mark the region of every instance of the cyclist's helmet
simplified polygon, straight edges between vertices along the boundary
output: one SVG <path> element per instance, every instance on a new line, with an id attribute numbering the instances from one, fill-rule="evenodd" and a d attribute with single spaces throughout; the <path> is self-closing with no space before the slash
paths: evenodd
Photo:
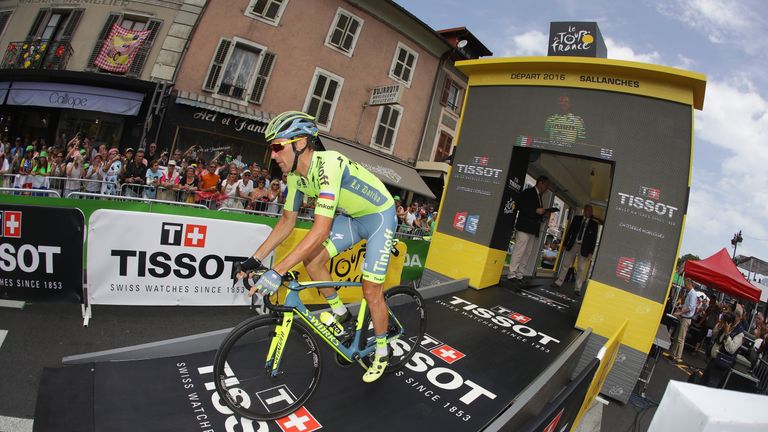
<path id="1" fill-rule="evenodd" d="M 267 126 L 265 132 L 265 137 L 268 142 L 279 138 L 290 139 L 300 135 L 305 135 L 313 138 L 318 135 L 318 129 L 313 116 L 299 111 L 288 111 L 280 114 L 273 118 Z M 313 139 L 307 140 L 311 143 Z"/>

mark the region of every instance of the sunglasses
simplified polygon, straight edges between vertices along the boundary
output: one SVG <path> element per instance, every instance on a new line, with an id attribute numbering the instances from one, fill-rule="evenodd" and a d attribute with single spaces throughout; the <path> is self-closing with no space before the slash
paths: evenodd
<path id="1" fill-rule="evenodd" d="M 296 138 L 286 141 L 280 143 L 276 143 L 274 142 L 270 144 L 271 150 L 276 153 L 282 151 L 285 145 L 295 142 L 296 142 L 304 138 L 303 136 Z"/>

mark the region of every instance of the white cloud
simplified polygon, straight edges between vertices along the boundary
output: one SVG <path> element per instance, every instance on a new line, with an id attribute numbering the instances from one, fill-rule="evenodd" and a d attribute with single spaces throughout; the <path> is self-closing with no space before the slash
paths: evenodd
<path id="1" fill-rule="evenodd" d="M 547 55 L 548 34 L 538 31 L 533 30 L 520 34 L 510 36 L 505 44 L 511 46 L 511 48 L 507 48 L 503 55 L 506 56 L 543 56 Z"/>
<path id="2" fill-rule="evenodd" d="M 661 56 L 656 50 L 648 53 L 641 53 L 637 52 L 631 47 L 611 38 L 605 38 L 605 41 L 608 54 L 608 58 L 614 59 L 657 64 L 661 62 Z"/>
<path id="3" fill-rule="evenodd" d="M 662 14 L 681 21 L 705 34 L 711 42 L 719 44 L 733 44 L 751 54 L 759 54 L 767 45 L 762 36 L 767 24 L 765 18 L 758 12 L 764 10 L 764 3 L 759 0 L 743 0 L 739 1 L 721 0 L 662 0 L 656 4 L 657 10 Z"/>
<path id="4" fill-rule="evenodd" d="M 695 114 L 695 131 L 696 141 L 697 163 L 706 153 L 707 165 L 719 165 L 718 171 L 705 171 L 700 164 L 694 163 L 694 176 L 682 253 L 689 252 L 706 255 L 728 246 L 733 233 L 743 229 L 746 238 L 739 251 L 747 255 L 764 255 L 766 243 L 758 240 L 768 238 L 768 187 L 768 148 L 765 144 L 765 138 L 768 134 L 768 101 L 765 96 L 760 94 L 749 80 L 742 78 L 729 81 L 712 80 L 708 83 L 704 110 Z"/>

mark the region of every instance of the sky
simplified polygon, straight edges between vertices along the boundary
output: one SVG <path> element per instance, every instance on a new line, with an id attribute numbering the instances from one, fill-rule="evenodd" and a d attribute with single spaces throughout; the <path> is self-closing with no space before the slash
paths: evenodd
<path id="1" fill-rule="evenodd" d="M 743 240 L 736 253 L 768 260 L 768 72 L 768 11 L 763 0 L 591 0 L 587 1 L 563 0 L 474 0 L 394 0 L 435 30 L 466 26 L 497 57 L 546 55 L 549 26 L 551 21 L 596 21 L 606 42 L 608 58 L 643 62 L 686 69 L 706 75 L 707 85 L 703 111 L 696 111 L 694 119 L 694 156 L 692 184 L 687 217 L 680 254 L 692 253 L 704 259 L 725 247 L 732 253 L 730 241 L 736 232 L 742 231 Z"/>

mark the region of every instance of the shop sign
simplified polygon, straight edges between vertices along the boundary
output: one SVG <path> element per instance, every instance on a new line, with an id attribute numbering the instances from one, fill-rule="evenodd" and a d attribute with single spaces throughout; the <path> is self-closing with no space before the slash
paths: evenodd
<path id="1" fill-rule="evenodd" d="M 242 117 L 226 114 L 205 109 L 200 109 L 193 113 L 192 118 L 197 122 L 208 124 L 221 125 L 236 132 L 250 132 L 262 135 L 266 127 L 266 123 L 261 122 Z"/>
<path id="2" fill-rule="evenodd" d="M 372 89 L 370 99 L 368 105 L 370 106 L 387 105 L 399 103 L 403 92 L 401 84 L 393 84 L 391 85 L 380 86 Z"/>

